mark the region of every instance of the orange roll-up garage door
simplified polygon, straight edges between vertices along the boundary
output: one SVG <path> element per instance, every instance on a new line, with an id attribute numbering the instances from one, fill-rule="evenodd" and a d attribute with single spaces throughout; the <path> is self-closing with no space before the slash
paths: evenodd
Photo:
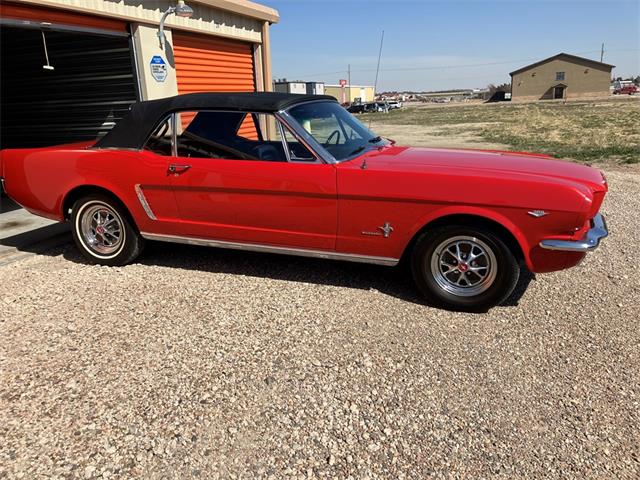
<path id="1" fill-rule="evenodd" d="M 178 89 L 180 94 L 199 92 L 252 92 L 256 90 L 254 68 L 253 44 L 249 43 L 225 39 L 220 37 L 197 35 L 178 32 L 174 30 L 172 34 Z M 247 119 L 241 128 L 239 134 L 248 138 L 256 138 L 254 123 Z M 183 118 L 183 123 L 190 119 Z"/>

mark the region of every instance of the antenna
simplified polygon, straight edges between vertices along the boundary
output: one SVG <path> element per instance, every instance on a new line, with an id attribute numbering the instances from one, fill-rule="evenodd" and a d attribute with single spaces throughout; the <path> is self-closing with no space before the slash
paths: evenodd
<path id="1" fill-rule="evenodd" d="M 374 101 L 375 99 L 375 95 L 376 95 L 378 79 L 380 67 L 381 58 L 383 45 L 384 37 L 384 29 L 382 32 L 380 46 L 378 60 L 375 79 L 374 88 Z"/>
<path id="2" fill-rule="evenodd" d="M 384 30 L 382 30 L 381 40 L 377 65 L 375 80 L 374 85 L 374 102 L 375 104 L 375 99 L 377 88 L 378 79 L 380 67 L 381 58 L 383 45 L 384 37 Z M 372 119 L 370 117 L 369 119 L 369 128 L 371 127 L 371 123 Z"/>

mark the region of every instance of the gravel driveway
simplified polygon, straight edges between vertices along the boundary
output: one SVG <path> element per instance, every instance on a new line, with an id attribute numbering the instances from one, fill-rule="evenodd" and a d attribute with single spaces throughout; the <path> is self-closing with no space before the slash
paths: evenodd
<path id="1" fill-rule="evenodd" d="M 381 267 L 171 245 L 152 245 L 139 263 L 119 269 L 85 265 L 72 245 L 0 267 L 0 478 L 328 478 L 478 478 L 482 477 L 637 478 L 640 473 L 640 338 L 637 308 L 640 303 L 640 169 L 608 170 L 611 191 L 603 208 L 613 235 L 580 266 L 568 271 L 535 277 L 522 297 L 482 315 L 445 312 L 422 305 L 402 271 Z"/>

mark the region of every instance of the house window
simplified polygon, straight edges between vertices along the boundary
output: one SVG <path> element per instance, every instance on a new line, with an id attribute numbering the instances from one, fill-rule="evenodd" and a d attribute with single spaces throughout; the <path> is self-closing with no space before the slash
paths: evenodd
<path id="1" fill-rule="evenodd" d="M 556 81 L 564 81 L 565 79 L 565 72 L 556 72 Z"/>

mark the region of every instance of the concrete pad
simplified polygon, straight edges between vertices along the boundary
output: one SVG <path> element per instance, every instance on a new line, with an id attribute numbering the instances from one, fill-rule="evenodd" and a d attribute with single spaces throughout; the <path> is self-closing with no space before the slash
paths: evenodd
<path id="1" fill-rule="evenodd" d="M 57 222 L 31 214 L 6 197 L 1 197 L 0 202 L 0 265 L 14 261 L 29 255 L 40 253 L 70 241 L 71 239 L 69 224 Z"/>

